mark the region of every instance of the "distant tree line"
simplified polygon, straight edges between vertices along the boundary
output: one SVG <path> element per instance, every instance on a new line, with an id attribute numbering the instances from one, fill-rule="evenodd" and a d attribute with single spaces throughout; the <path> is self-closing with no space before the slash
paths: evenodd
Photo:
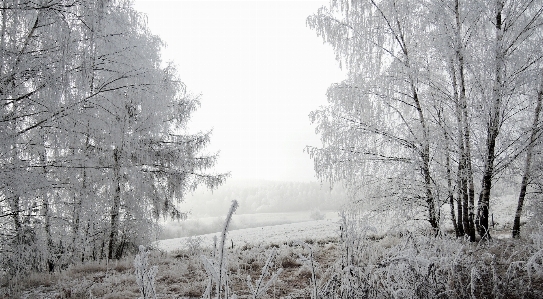
<path id="1" fill-rule="evenodd" d="M 328 183 L 322 184 L 317 182 L 255 181 L 233 180 L 215 190 L 211 191 L 199 190 L 188 196 L 190 203 L 195 203 L 186 208 L 195 215 L 204 216 L 222 216 L 224 210 L 227 210 L 232 200 L 237 200 L 239 207 L 237 211 L 238 214 L 270 213 L 281 213 L 307 211 L 315 209 L 326 210 L 340 210 L 347 197 L 347 191 L 340 186 L 332 189 Z"/>
<path id="2" fill-rule="evenodd" d="M 31 270 L 53 270 L 74 263 L 100 259 L 116 259 L 152 240 L 157 225 L 155 220 L 162 216 L 183 217 L 175 204 L 183 199 L 184 195 L 202 184 L 213 189 L 224 181 L 226 175 L 211 175 L 204 172 L 214 165 L 217 157 L 202 155 L 201 151 L 209 142 L 209 133 L 187 134 L 186 126 L 191 114 L 199 105 L 199 98 L 188 93 L 172 65 L 164 67 L 160 58 L 161 40 L 149 32 L 145 17 L 134 10 L 130 0 L 79 0 L 16 1 L 6 0 L 0 2 L 0 268 L 9 276 Z"/>
<path id="3" fill-rule="evenodd" d="M 376 0 L 348 1 L 341 0 L 332 2 L 307 19 L 307 24 L 333 48 L 341 67 L 347 70 L 349 76 L 343 82 L 332 85 L 328 90 L 328 104 L 310 114 L 323 143 L 323 147 L 308 147 L 307 151 L 314 160 L 315 171 L 322 181 L 345 183 L 351 191 L 358 192 L 357 201 L 371 202 L 375 210 L 409 211 L 412 218 L 418 218 L 422 214 L 437 235 L 443 224 L 441 211 L 447 208 L 457 236 L 468 236 L 471 241 L 476 241 L 476 232 L 482 238 L 489 238 L 489 214 L 492 190 L 495 185 L 509 183 L 518 190 L 518 206 L 513 220 L 512 237 L 518 237 L 526 199 L 532 199 L 531 215 L 540 209 L 542 182 L 541 105 L 543 94 L 543 1 L 494 0 L 490 1 L 450 0 Z"/>

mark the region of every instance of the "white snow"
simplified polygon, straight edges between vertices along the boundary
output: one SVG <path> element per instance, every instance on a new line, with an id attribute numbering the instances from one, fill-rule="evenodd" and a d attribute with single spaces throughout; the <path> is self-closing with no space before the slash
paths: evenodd
<path id="1" fill-rule="evenodd" d="M 280 244 L 290 241 L 312 239 L 322 239 L 332 237 L 337 237 L 339 234 L 339 229 L 338 218 L 334 219 L 318 220 L 295 223 L 243 229 L 233 230 L 228 233 L 226 245 L 231 246 L 233 241 L 234 246 L 242 246 L 246 244 L 272 244 L 270 243 Z M 166 251 L 171 251 L 186 248 L 188 237 L 179 238 L 156 241 L 157 248 Z M 207 247 L 213 245 L 213 237 L 216 235 L 218 239 L 221 233 L 213 233 L 199 236 L 202 240 L 201 246 Z"/>

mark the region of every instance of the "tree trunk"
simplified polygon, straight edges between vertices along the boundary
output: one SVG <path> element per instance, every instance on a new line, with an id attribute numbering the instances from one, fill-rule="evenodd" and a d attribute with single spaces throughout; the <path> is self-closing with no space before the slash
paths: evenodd
<path id="1" fill-rule="evenodd" d="M 435 201 L 432 192 L 432 183 L 429 164 L 430 157 L 429 152 L 429 144 L 427 140 L 423 142 L 423 146 L 421 154 L 422 162 L 422 170 L 424 178 L 425 188 L 426 202 L 428 210 L 428 220 L 436 235 L 438 233 L 439 225 L 439 220 L 437 217 L 435 207 Z M 423 126 L 423 130 L 427 130 L 426 129 L 423 117 L 420 122 Z M 420 110 L 420 117 L 422 117 L 422 110 Z M 423 138 L 427 139 L 427 133 L 425 137 Z"/>
<path id="2" fill-rule="evenodd" d="M 82 204 L 81 191 L 77 197 L 77 191 L 76 194 L 76 198 L 74 198 L 75 203 L 74 207 L 73 216 L 74 218 L 72 226 L 72 250 L 73 248 L 72 254 L 72 258 L 76 260 L 76 255 L 78 251 L 78 250 L 75 249 L 78 248 L 78 241 L 80 229 L 80 219 Z M 81 259 L 83 259 L 84 251 L 82 251 L 81 253 L 80 251 L 81 257 Z M 83 176 L 83 183 L 87 179 Z M 85 183 L 82 184 L 85 185 Z"/>
<path id="3" fill-rule="evenodd" d="M 494 166 L 496 141 L 499 131 L 500 115 L 503 78 L 502 74 L 504 61 L 504 54 L 502 48 L 503 31 L 502 30 L 502 16 L 503 4 L 502 0 L 496 0 L 496 18 L 495 23 L 496 35 L 495 56 L 496 60 L 495 79 L 493 90 L 493 104 L 491 108 L 488 126 L 485 163 L 482 181 L 482 189 L 479 198 L 476 224 L 479 235 L 483 238 L 491 239 L 488 229 L 489 207 L 490 194 L 492 185 L 492 178 L 494 174 Z"/>
<path id="4" fill-rule="evenodd" d="M 81 211 L 82 209 L 83 198 L 87 196 L 88 192 L 87 171 L 86 165 L 83 165 L 82 176 L 82 180 L 81 191 L 77 195 L 77 191 L 74 199 L 75 203 L 74 207 L 73 216 L 74 217 L 72 230 L 73 230 L 72 244 L 73 252 L 73 256 L 79 251 L 75 249 L 82 244 L 76 244 L 77 240 L 85 240 L 85 238 L 80 238 L 79 234 L 80 234 Z M 90 142 L 89 137 L 90 133 L 89 127 L 91 123 L 87 122 L 87 135 L 85 141 L 85 145 L 84 149 L 85 155 L 85 161 L 88 161 L 89 157 L 89 152 Z M 85 252 L 84 250 L 80 252 L 80 260 L 83 261 Z"/>
<path id="5" fill-rule="evenodd" d="M 431 179 L 429 165 L 429 149 L 426 149 L 423 153 L 423 170 L 425 183 L 426 195 L 426 201 L 428 209 L 428 215 L 430 224 L 436 235 L 438 234 L 439 226 L 439 220 L 436 213 L 435 205 L 435 201 L 432 192 L 431 183 Z"/>
<path id="6" fill-rule="evenodd" d="M 53 272 L 55 268 L 55 264 L 52 258 L 52 254 L 54 253 L 54 249 L 51 232 L 51 226 L 50 219 L 51 219 L 49 211 L 49 198 L 48 194 L 43 194 L 43 209 L 44 225 L 44 229 L 46 234 L 47 260 L 47 267 L 49 272 Z"/>
<path id="7" fill-rule="evenodd" d="M 532 157 L 534 146 L 539 136 L 539 117 L 541 109 L 541 104 L 543 97 L 543 74 L 541 77 L 542 80 L 540 84 L 537 96 L 537 100 L 531 132 L 530 139 L 527 149 L 524 172 L 523 174 L 517 208 L 516 210 L 512 232 L 512 238 L 520 238 L 520 221 L 523 208 L 526 191 L 530 178 L 530 170 Z"/>
<path id="8" fill-rule="evenodd" d="M 51 231 L 51 222 L 50 207 L 49 209 L 50 202 L 49 198 L 50 194 L 46 191 L 42 194 L 42 215 L 44 219 L 44 227 L 46 238 L 46 248 L 47 256 L 46 258 L 47 268 L 49 272 L 53 272 L 55 268 L 55 264 L 52 257 L 54 250 Z M 45 132 L 43 132 L 41 136 L 44 148 L 40 155 L 40 159 L 43 166 L 43 175 L 45 180 L 47 180 L 47 167 L 46 169 L 47 157 L 45 147 L 46 146 L 45 137 Z"/>
<path id="9" fill-rule="evenodd" d="M 425 195 L 426 199 L 426 203 L 428 210 L 428 220 L 433 230 L 436 235 L 438 234 L 439 226 L 439 220 L 436 213 L 435 206 L 435 200 L 432 193 L 432 182 L 430 170 L 430 158 L 429 135 L 423 112 L 418 95 L 417 90 L 412 82 L 411 86 L 416 109 L 417 109 L 420 122 L 423 134 L 423 140 L 421 146 L 422 148 L 420 153 L 422 161 L 422 172 L 424 177 Z"/>
<path id="10" fill-rule="evenodd" d="M 420 124 L 422 133 L 422 140 L 420 144 L 421 148 L 419 152 L 422 162 L 421 169 L 424 179 L 424 183 L 426 203 L 428 211 L 428 220 L 436 236 L 439 232 L 439 219 L 436 213 L 435 199 L 432 192 L 432 181 L 430 169 L 430 144 L 428 127 L 424 115 L 423 110 L 415 83 L 415 79 L 409 75 L 409 80 L 414 106 L 418 114 L 418 120 Z M 396 39 L 399 43 L 405 58 L 404 64 L 408 69 L 412 69 L 406 42 L 402 30 L 400 29 Z"/>
<path id="11" fill-rule="evenodd" d="M 455 31 L 455 37 L 456 49 L 455 53 L 459 71 L 459 83 L 458 81 L 459 92 L 457 96 L 457 117 L 459 121 L 459 142 L 462 142 L 461 150 L 462 168 L 461 178 L 463 209 L 464 232 L 468 235 L 471 242 L 475 241 L 474 214 L 474 188 L 471 158 L 470 131 L 466 94 L 464 67 L 463 44 L 462 46 L 461 30 L 462 24 L 460 20 L 460 12 L 459 1 L 455 0 L 455 20 L 456 24 Z"/>
<path id="12" fill-rule="evenodd" d="M 51 215 L 49 207 L 49 195 L 47 191 L 43 195 L 43 211 L 44 225 L 46 242 L 47 252 L 47 268 L 49 272 L 55 271 L 55 264 L 52 258 L 53 252 L 54 254 L 53 238 L 51 234 Z M 43 170 L 43 175 L 46 176 L 47 174 L 47 170 L 44 165 Z M 46 161 L 45 154 L 42 158 L 42 162 L 45 166 Z"/>
<path id="13" fill-rule="evenodd" d="M 445 134 L 446 149 L 446 166 L 447 186 L 448 198 L 450 206 L 451 221 L 452 221 L 455 233 L 457 237 L 461 236 L 457 223 L 455 212 L 454 201 L 454 194 L 452 186 L 452 180 L 451 173 L 452 173 L 450 161 L 450 152 L 448 138 L 447 134 Z"/>
<path id="14" fill-rule="evenodd" d="M 475 242 L 475 234 L 474 213 L 475 207 L 474 202 L 475 200 L 474 185 L 470 151 L 471 151 L 469 131 L 470 130 L 469 125 L 467 120 L 467 116 L 464 116 L 465 121 L 464 122 L 465 127 L 464 130 L 464 136 L 465 148 L 464 146 L 465 159 L 464 163 L 465 169 L 464 175 L 465 185 L 464 193 L 468 199 L 467 203 L 468 217 L 468 228 L 467 233 L 469 236 L 471 242 Z M 467 109 L 464 109 L 464 113 L 466 113 Z"/>
<path id="15" fill-rule="evenodd" d="M 466 185 L 464 182 L 465 178 L 465 157 L 464 140 L 465 136 L 463 132 L 463 118 L 461 109 L 461 105 L 459 97 L 457 77 L 456 74 L 456 70 L 454 66 L 455 62 L 452 58 L 450 67 L 452 86 L 453 84 L 453 94 L 456 109 L 455 114 L 457 122 L 457 133 L 458 163 L 456 184 L 457 192 L 457 225 L 456 223 L 457 231 L 457 237 L 462 237 L 464 234 L 469 232 L 469 224 L 467 214 L 467 203 L 464 204 L 464 196 L 467 192 Z M 458 57 L 458 51 L 457 53 L 457 59 Z"/>
<path id="16" fill-rule="evenodd" d="M 109 260 L 113 259 L 116 245 L 117 241 L 119 221 L 119 217 L 121 189 L 120 166 L 120 154 L 117 148 L 114 151 L 114 187 L 115 189 L 113 199 L 113 203 L 110 214 L 111 215 L 110 222 L 110 231 L 108 251 L 108 258 Z"/>
<path id="17" fill-rule="evenodd" d="M 468 214 L 468 220 L 467 218 L 468 227 L 464 230 L 469 236 L 471 242 L 475 241 L 474 211 L 474 201 L 475 196 L 474 189 L 473 171 L 472 170 L 471 153 L 470 128 L 468 115 L 467 102 L 465 94 L 465 88 L 463 60 L 462 54 L 459 54 L 460 76 L 460 97 L 462 116 L 461 114 L 463 129 L 463 163 L 464 171 L 463 173 L 464 187 L 463 191 L 465 199 L 466 195 L 468 199 L 464 201 L 467 206 Z"/>
<path id="18" fill-rule="evenodd" d="M 472 166 L 471 159 L 470 130 L 467 108 L 467 102 L 465 96 L 465 91 L 462 61 L 461 66 L 461 90 L 460 97 L 462 114 L 463 134 L 464 134 L 463 139 L 464 146 L 463 147 L 463 170 L 464 190 L 463 188 L 464 198 L 468 198 L 463 202 L 467 206 L 468 216 L 467 222 L 468 226 L 465 230 L 469 237 L 471 242 L 475 241 L 474 211 L 474 198 L 475 198 Z"/>
<path id="19" fill-rule="evenodd" d="M 15 241 L 19 244 L 21 243 L 22 233 L 22 227 L 20 213 L 20 196 L 16 194 L 15 194 L 10 201 L 10 210 L 11 216 L 13 223 L 15 235 Z"/>
<path id="20" fill-rule="evenodd" d="M 461 176 L 460 174 L 462 170 L 461 167 L 461 163 L 459 163 L 459 167 L 457 175 L 457 201 L 457 223 L 458 233 L 457 237 L 463 237 L 465 233 L 463 219 L 463 210 L 462 203 L 463 195 L 462 190 L 463 192 L 462 185 Z"/>
<path id="21" fill-rule="evenodd" d="M 446 129 L 446 123 L 444 119 L 443 110 L 439 110 L 438 115 L 439 123 L 443 131 L 443 135 L 445 144 L 445 163 L 447 183 L 447 198 L 450 205 L 450 212 L 451 218 L 453 225 L 454 230 L 457 237 L 461 236 L 459 233 L 458 224 L 457 226 L 456 217 L 454 203 L 454 193 L 452 185 L 452 175 L 450 156 L 450 150 L 449 141 L 450 139 Z"/>

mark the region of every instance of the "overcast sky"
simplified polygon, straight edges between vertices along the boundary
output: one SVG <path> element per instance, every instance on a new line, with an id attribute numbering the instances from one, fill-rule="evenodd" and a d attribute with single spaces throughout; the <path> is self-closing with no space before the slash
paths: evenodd
<path id="1" fill-rule="evenodd" d="M 312 161 L 303 150 L 306 145 L 319 145 L 320 141 L 309 121 L 308 114 L 326 103 L 325 91 L 330 84 L 340 81 L 344 77 L 336 61 L 331 47 L 306 26 L 306 18 L 320 7 L 326 5 L 328 1 L 236 1 L 136 0 L 135 7 L 148 15 L 148 22 L 152 32 L 160 36 L 167 46 L 163 51 L 163 59 L 174 61 L 181 79 L 192 93 L 201 95 L 202 106 L 195 114 L 190 126 L 193 131 L 214 129 L 209 151 L 220 151 L 220 158 L 216 172 L 231 171 L 233 179 L 255 179 L 289 181 L 315 181 Z"/>

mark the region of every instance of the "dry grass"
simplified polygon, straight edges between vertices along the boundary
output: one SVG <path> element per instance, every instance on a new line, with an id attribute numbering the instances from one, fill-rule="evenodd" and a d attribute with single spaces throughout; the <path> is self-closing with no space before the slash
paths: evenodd
<path id="1" fill-rule="evenodd" d="M 134 277 L 133 256 L 112 263 L 96 262 L 72 266 L 68 269 L 60 273 L 51 274 L 37 273 L 31 275 L 20 283 L 21 289 L 17 294 L 13 294 L 8 298 L 56 298 L 60 299 L 79 298 L 136 298 L 140 296 L 138 287 Z M 246 282 L 248 274 L 255 280 L 259 277 L 269 251 L 273 249 L 277 250 L 278 254 L 270 271 L 275 271 L 279 268 L 285 268 L 275 285 L 268 291 L 270 297 L 280 298 L 288 295 L 297 290 L 306 288 L 309 282 L 307 276 L 308 269 L 302 269 L 302 265 L 298 260 L 299 255 L 303 251 L 296 244 L 290 245 L 245 246 L 228 250 L 227 263 L 233 291 L 241 297 L 249 295 Z M 199 298 L 205 289 L 207 278 L 198 255 L 192 255 L 187 251 L 181 250 L 167 254 L 156 251 L 152 252 L 149 258 L 150 265 L 158 265 L 158 273 L 156 279 L 156 288 L 159 298 Z M 326 254 L 331 254 L 335 247 L 326 242 Z M 315 241 L 314 247 L 319 247 Z"/>
<path id="2" fill-rule="evenodd" d="M 20 281 L 20 282 L 24 288 L 36 288 L 41 286 L 42 287 L 49 287 L 54 284 L 56 283 L 57 277 L 54 275 L 46 273 L 30 273 L 30 274 Z"/>
<path id="3" fill-rule="evenodd" d="M 538 249 L 534 249 L 532 243 L 526 240 L 495 240 L 487 244 L 477 244 L 451 239 L 435 239 L 400 236 L 386 236 L 378 239 L 363 241 L 362 247 L 350 249 L 355 266 L 347 278 L 355 279 L 357 284 L 371 287 L 369 297 L 391 297 L 394 290 L 411 288 L 411 294 L 417 298 L 438 296 L 434 298 L 467 298 L 473 296 L 480 298 L 537 298 L 543 288 L 543 271 L 528 273 L 527 262 Z M 134 276 L 133 257 L 108 264 L 102 263 L 91 263 L 73 266 L 63 272 L 54 274 L 33 274 L 20 281 L 21 292 L 8 294 L 0 288 L 0 298 L 54 298 L 58 299 L 79 298 L 138 298 L 140 294 Z M 283 267 L 283 272 L 267 293 L 268 298 L 309 298 L 309 287 L 312 270 L 307 264 L 300 261 L 300 255 L 307 257 L 309 252 L 301 246 L 291 243 L 262 246 L 242 246 L 227 250 L 226 266 L 229 271 L 230 285 L 235 293 L 243 299 L 249 295 L 246 283 L 248 274 L 254 282 L 259 276 L 270 250 L 277 250 L 277 256 L 270 270 L 274 271 Z M 156 280 L 156 288 L 159 298 L 200 298 L 205 288 L 208 280 L 199 257 L 187 251 L 178 251 L 167 254 L 155 251 L 150 254 L 150 264 L 159 266 Z M 333 241 L 314 240 L 313 245 L 318 285 L 322 286 L 334 276 L 339 277 L 343 259 L 341 254 L 345 252 L 345 245 Z M 533 260 L 534 266 L 543 269 L 543 255 Z M 211 255 L 208 250 L 205 255 Z"/>
<path id="4" fill-rule="evenodd" d="M 291 256 L 284 256 L 280 258 L 280 264 L 282 268 L 286 269 L 293 268 L 297 268 L 301 266 L 301 265 L 297 260 L 297 259 Z"/>

